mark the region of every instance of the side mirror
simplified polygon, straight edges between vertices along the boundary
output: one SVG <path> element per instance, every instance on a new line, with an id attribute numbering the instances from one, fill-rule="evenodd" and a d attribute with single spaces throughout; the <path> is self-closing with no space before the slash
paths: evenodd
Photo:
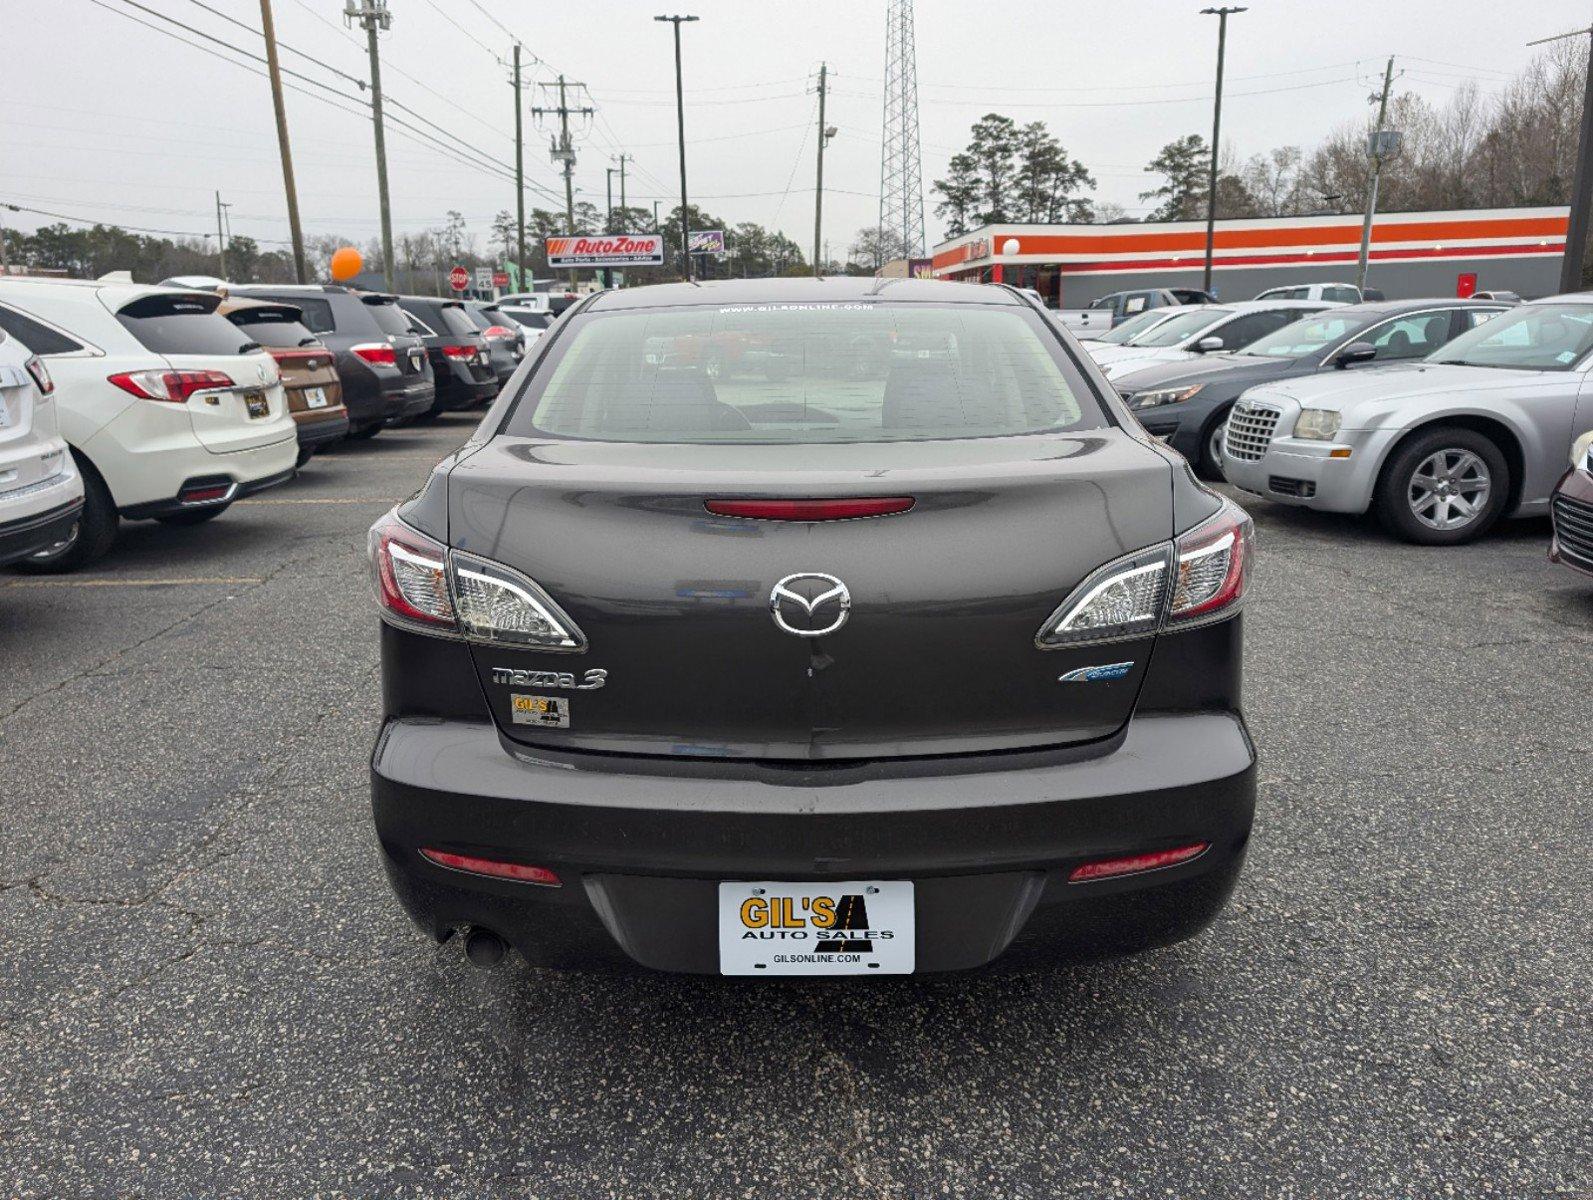
<path id="1" fill-rule="evenodd" d="M 1333 359 L 1333 365 L 1340 370 L 1355 364 L 1369 362 L 1375 359 L 1377 354 L 1377 348 L 1369 342 L 1351 342 L 1338 352 Z"/>
<path id="2" fill-rule="evenodd" d="M 1195 344 L 1194 349 L 1197 353 L 1205 354 L 1223 350 L 1225 346 L 1224 338 L 1213 335 L 1202 338 Z"/>

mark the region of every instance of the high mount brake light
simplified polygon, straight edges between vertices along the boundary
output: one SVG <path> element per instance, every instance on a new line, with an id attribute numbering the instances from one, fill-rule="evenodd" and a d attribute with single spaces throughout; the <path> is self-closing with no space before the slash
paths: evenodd
<path id="1" fill-rule="evenodd" d="M 1119 640 L 1226 619 L 1235 611 L 1245 593 L 1253 547 L 1253 524 L 1245 512 L 1227 500 L 1211 518 L 1168 543 L 1161 543 L 1111 562 L 1089 575 L 1043 624 L 1035 640 L 1043 648 Z"/>
<path id="2" fill-rule="evenodd" d="M 389 365 L 397 365 L 397 351 L 391 344 L 379 343 L 367 343 L 352 346 L 350 351 L 366 362 Z"/>
<path id="3" fill-rule="evenodd" d="M 141 399 L 181 403 L 197 392 L 233 389 L 235 383 L 229 376 L 219 371 L 169 371 L 150 370 L 112 374 L 107 380 L 119 388 Z"/>
<path id="4" fill-rule="evenodd" d="M 554 651 L 583 651 L 587 644 L 583 633 L 535 581 L 503 565 L 450 549 L 404 523 L 393 510 L 372 526 L 369 537 L 376 598 L 385 620 L 423 632 L 459 635 L 473 641 L 527 646 Z"/>
<path id="5" fill-rule="evenodd" d="M 821 521 L 890 515 L 910 510 L 915 502 L 913 497 L 884 497 L 874 498 L 771 500 L 748 500 L 710 499 L 705 501 L 706 510 L 719 515 L 770 520 L 799 521 Z"/>

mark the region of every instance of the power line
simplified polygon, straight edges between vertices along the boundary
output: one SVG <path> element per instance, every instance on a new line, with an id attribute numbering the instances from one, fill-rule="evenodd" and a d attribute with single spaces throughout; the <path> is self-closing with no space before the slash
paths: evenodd
<path id="1" fill-rule="evenodd" d="M 188 237 L 203 240 L 216 235 L 183 230 L 174 230 L 119 224 L 107 226 L 105 222 L 37 208 L 0 201 L 0 206 L 14 212 L 25 212 L 80 224 L 120 229 L 125 231 L 173 236 Z M 290 243 L 284 239 L 257 238 L 252 241 L 286 246 Z"/>

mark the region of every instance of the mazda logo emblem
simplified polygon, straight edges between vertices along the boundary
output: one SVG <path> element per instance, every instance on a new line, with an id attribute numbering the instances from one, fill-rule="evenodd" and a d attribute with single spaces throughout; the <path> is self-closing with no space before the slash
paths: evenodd
<path id="1" fill-rule="evenodd" d="M 842 580 L 828 574 L 808 572 L 788 575 L 777 582 L 770 593 L 770 607 L 774 622 L 781 629 L 795 636 L 808 638 L 824 636 L 838 631 L 847 621 L 851 605 L 850 593 Z"/>

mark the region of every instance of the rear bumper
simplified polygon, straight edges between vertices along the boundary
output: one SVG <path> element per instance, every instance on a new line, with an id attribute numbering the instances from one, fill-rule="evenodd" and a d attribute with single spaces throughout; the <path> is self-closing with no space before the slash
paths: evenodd
<path id="1" fill-rule="evenodd" d="M 244 481 L 231 480 L 225 475 L 208 474 L 187 479 L 176 496 L 121 509 L 120 514 L 127 519 L 149 519 L 202 507 L 224 506 L 245 497 L 292 480 L 296 474 L 296 448 L 288 467 L 273 474 Z M 184 500 L 184 495 L 189 489 L 226 485 L 225 494 L 201 501 Z"/>
<path id="2" fill-rule="evenodd" d="M 84 503 L 81 487 L 73 499 L 46 511 L 0 524 L 0 566 L 19 560 L 66 539 L 80 516 Z"/>
<path id="3" fill-rule="evenodd" d="M 912 880 L 915 884 L 918 970 L 933 971 L 1121 952 L 1178 940 L 1200 931 L 1223 906 L 1242 864 L 1254 807 L 1255 752 L 1237 713 L 1137 716 L 1111 744 L 1081 754 L 991 755 L 981 765 L 958 759 L 955 772 L 892 773 L 884 763 L 826 771 L 753 767 L 750 774 L 704 774 L 697 763 L 643 774 L 609 757 L 515 754 L 490 724 L 404 718 L 386 723 L 372 763 L 373 810 L 387 872 L 404 907 L 421 928 L 439 939 L 461 924 L 492 928 L 540 966 L 717 972 L 716 888 L 719 880 Z M 1070 884 L 1068 873 L 1082 862 L 1201 841 L 1211 848 L 1184 865 L 1114 880 Z M 421 858 L 422 847 L 549 867 L 564 881 L 557 889 L 452 872 Z"/>
<path id="4" fill-rule="evenodd" d="M 350 419 L 347 409 L 340 409 L 330 414 L 315 412 L 295 415 L 297 442 L 301 448 L 320 447 L 346 436 L 350 428 Z"/>
<path id="5" fill-rule="evenodd" d="M 384 384 L 389 405 L 386 420 L 389 425 L 409 420 L 430 411 L 436 399 L 436 385 L 432 376 L 428 375 L 398 377 Z"/>

